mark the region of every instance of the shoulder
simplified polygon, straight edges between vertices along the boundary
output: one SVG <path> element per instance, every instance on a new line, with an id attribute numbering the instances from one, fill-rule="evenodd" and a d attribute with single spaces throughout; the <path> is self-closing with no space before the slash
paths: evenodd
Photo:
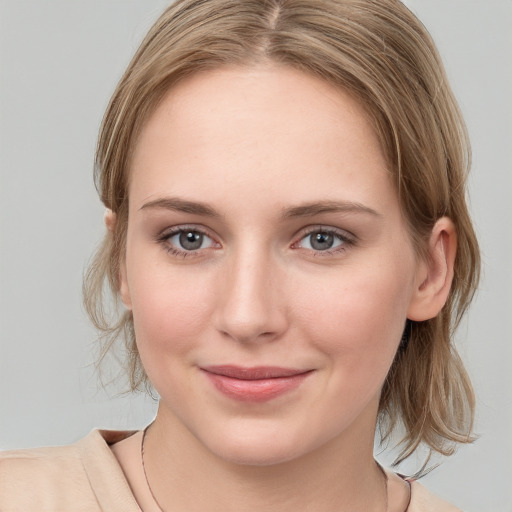
<path id="1" fill-rule="evenodd" d="M 396 473 L 387 468 L 383 468 L 387 476 L 388 494 L 390 510 L 402 510 L 406 509 L 406 512 L 460 512 L 462 511 L 429 491 L 421 484 L 415 480 Z"/>
<path id="2" fill-rule="evenodd" d="M 10 451 L 0 454 L 0 510 L 35 510 L 34 505 L 38 504 L 41 510 L 58 510 L 58 506 L 63 510 L 71 510 L 79 504 L 75 510 L 97 510 L 97 504 L 86 474 L 82 464 L 79 451 L 76 445 L 71 446 Z"/>
<path id="3" fill-rule="evenodd" d="M 461 510 L 427 490 L 423 485 L 416 481 L 411 481 L 411 500 L 407 512 L 461 512 Z"/>
<path id="4" fill-rule="evenodd" d="M 123 474 L 107 443 L 108 433 L 94 431 L 77 443 L 68 446 L 7 451 L 0 454 L 0 510 L 11 511 L 22 510 L 28 512 L 37 510 L 38 512 L 66 510 L 81 511 L 98 511 L 104 509 L 105 503 L 118 501 L 129 504 L 125 510 L 138 511 Z"/>

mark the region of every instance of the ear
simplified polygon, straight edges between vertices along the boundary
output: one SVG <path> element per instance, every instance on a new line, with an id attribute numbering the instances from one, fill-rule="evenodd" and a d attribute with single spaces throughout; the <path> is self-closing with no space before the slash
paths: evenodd
<path id="1" fill-rule="evenodd" d="M 414 321 L 424 321 L 435 317 L 441 311 L 447 300 L 450 291 L 454 273 L 454 265 L 457 247 L 457 239 L 455 227 L 450 218 L 442 217 L 437 221 L 432 230 L 428 246 L 428 253 L 426 259 L 419 264 L 416 279 L 415 287 L 408 311 L 407 318 Z"/>
<path id="2" fill-rule="evenodd" d="M 131 303 L 131 299 L 129 291 L 127 279 L 126 264 L 124 257 L 119 266 L 119 273 L 118 277 L 119 293 L 122 301 L 126 308 L 131 310 L 132 306 Z M 104 215 L 104 221 L 106 226 L 108 230 L 111 234 L 114 232 L 116 224 L 116 214 L 112 210 L 107 208 Z"/>
<path id="3" fill-rule="evenodd" d="M 116 215 L 111 209 L 107 208 L 105 211 L 104 216 L 104 221 L 108 231 L 113 232 L 115 227 L 116 221 Z"/>
<path id="4" fill-rule="evenodd" d="M 129 289 L 127 276 L 126 265 L 124 257 L 120 264 L 119 269 L 119 293 L 122 301 L 125 307 L 130 310 L 132 309 L 131 297 Z"/>

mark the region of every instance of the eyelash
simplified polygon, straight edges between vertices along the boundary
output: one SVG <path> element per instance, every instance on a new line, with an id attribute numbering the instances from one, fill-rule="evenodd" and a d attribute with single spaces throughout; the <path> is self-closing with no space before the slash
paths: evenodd
<path id="1" fill-rule="evenodd" d="M 298 241 L 292 244 L 292 248 L 297 249 L 301 249 L 298 245 L 300 242 L 314 234 L 323 234 L 332 236 L 341 242 L 341 244 L 331 249 L 322 250 L 303 249 L 307 251 L 312 251 L 315 257 L 327 257 L 341 253 L 345 251 L 350 247 L 356 245 L 356 237 L 353 235 L 335 228 L 322 226 L 312 226 L 300 233 Z"/>
<path id="2" fill-rule="evenodd" d="M 157 242 L 161 244 L 167 252 L 173 256 L 184 258 L 191 257 L 196 257 L 201 255 L 201 251 L 203 251 L 211 248 L 211 247 L 193 250 L 180 250 L 169 242 L 171 238 L 181 233 L 196 233 L 208 238 L 212 241 L 212 245 L 219 245 L 212 236 L 209 235 L 207 231 L 196 226 L 188 226 L 178 226 L 167 230 L 157 237 Z"/>
<path id="3" fill-rule="evenodd" d="M 355 236 L 346 232 L 331 227 L 317 226 L 313 226 L 301 232 L 297 241 L 291 245 L 291 249 L 302 249 L 313 253 L 315 257 L 326 257 L 344 252 L 350 247 L 356 245 L 356 240 Z M 215 247 L 200 248 L 195 250 L 180 250 L 169 242 L 171 238 L 181 233 L 192 232 L 208 238 L 212 241 L 212 245 L 221 246 L 207 231 L 196 226 L 177 226 L 167 230 L 157 237 L 157 242 L 163 246 L 166 251 L 173 256 L 184 258 L 201 256 L 202 251 Z M 328 235 L 332 236 L 342 243 L 332 249 L 320 250 L 302 248 L 298 246 L 300 242 L 315 233 Z"/>

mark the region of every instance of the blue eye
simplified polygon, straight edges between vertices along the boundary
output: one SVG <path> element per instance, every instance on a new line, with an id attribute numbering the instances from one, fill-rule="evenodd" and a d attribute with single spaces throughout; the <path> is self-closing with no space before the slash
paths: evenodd
<path id="1" fill-rule="evenodd" d="M 319 229 L 309 233 L 300 240 L 298 245 L 304 249 L 323 252 L 339 248 L 341 246 L 349 243 L 349 240 L 339 233 L 328 230 L 323 230 Z"/>
<path id="2" fill-rule="evenodd" d="M 191 229 L 181 229 L 166 237 L 167 243 L 171 245 L 174 250 L 188 252 L 212 247 L 216 244 L 209 236 L 199 231 Z"/>

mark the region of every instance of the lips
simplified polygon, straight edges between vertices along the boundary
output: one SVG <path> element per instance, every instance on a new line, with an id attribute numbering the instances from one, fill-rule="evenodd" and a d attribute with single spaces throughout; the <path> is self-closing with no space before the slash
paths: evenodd
<path id="1" fill-rule="evenodd" d="M 201 368 L 217 391 L 230 398 L 236 400 L 250 402 L 265 402 L 296 389 L 313 371 L 278 367 L 255 367 L 249 368 L 230 365 L 212 366 Z"/>

